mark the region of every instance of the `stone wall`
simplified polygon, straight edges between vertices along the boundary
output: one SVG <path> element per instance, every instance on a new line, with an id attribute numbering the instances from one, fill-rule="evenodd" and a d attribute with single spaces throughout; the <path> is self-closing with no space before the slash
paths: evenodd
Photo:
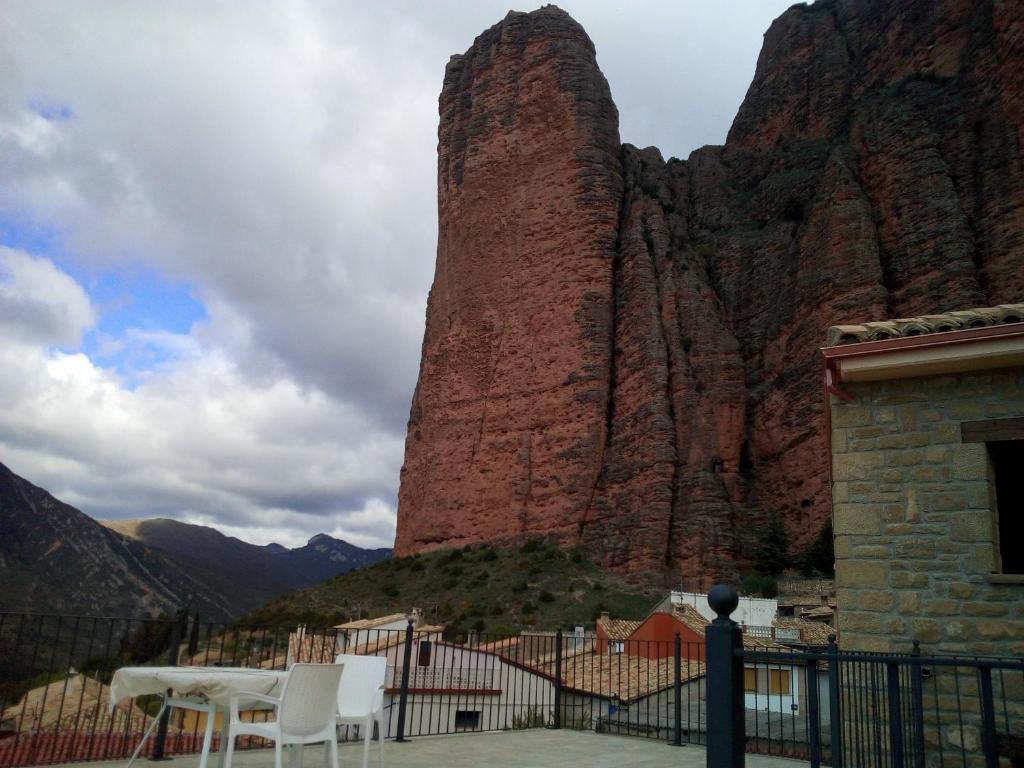
<path id="1" fill-rule="evenodd" d="M 844 650 L 909 652 L 913 638 L 920 641 L 923 653 L 945 652 L 1024 656 L 1024 577 L 992 575 L 996 565 L 994 491 L 985 443 L 963 443 L 960 423 L 975 420 L 1024 416 L 1024 370 L 1013 370 L 843 385 L 855 399 L 847 403 L 831 396 L 831 427 L 836 579 L 840 643 Z"/>

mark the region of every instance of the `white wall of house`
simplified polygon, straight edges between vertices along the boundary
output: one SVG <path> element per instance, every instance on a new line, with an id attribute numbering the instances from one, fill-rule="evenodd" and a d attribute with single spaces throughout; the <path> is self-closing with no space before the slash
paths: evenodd
<path id="1" fill-rule="evenodd" d="M 414 645 L 409 672 L 410 693 L 407 698 L 405 735 L 505 729 L 537 725 L 540 718 L 550 723 L 554 704 L 554 686 L 551 680 L 535 672 L 510 663 L 496 655 L 432 640 L 428 653 L 418 640 Z M 388 658 L 387 686 L 391 691 L 385 695 L 386 721 L 389 737 L 397 735 L 400 696 L 397 690 L 401 685 L 404 645 L 397 645 L 378 653 Z"/>
<path id="2" fill-rule="evenodd" d="M 796 715 L 800 714 L 803 671 L 790 665 L 772 664 L 748 664 L 744 668 L 744 704 L 746 709 Z M 750 675 L 756 679 L 756 691 L 747 691 Z"/>
<path id="3" fill-rule="evenodd" d="M 731 619 L 742 625 L 758 627 L 770 627 L 777 614 L 778 606 L 778 600 L 772 599 L 745 597 L 740 597 L 736 610 L 730 615 Z M 671 591 L 670 598 L 672 605 L 690 604 L 706 619 L 712 621 L 718 616 L 710 606 L 706 594 Z"/>

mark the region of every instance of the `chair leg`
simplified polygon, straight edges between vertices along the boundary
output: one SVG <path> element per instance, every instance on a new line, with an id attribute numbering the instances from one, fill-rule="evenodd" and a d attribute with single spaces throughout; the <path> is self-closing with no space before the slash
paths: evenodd
<path id="1" fill-rule="evenodd" d="M 232 735 L 227 741 L 223 757 L 224 768 L 232 768 L 232 763 L 235 744 L 235 737 Z M 275 768 L 281 768 L 278 764 Z"/>
<path id="2" fill-rule="evenodd" d="M 384 729 L 383 714 L 379 712 L 375 717 L 377 726 L 379 754 L 379 763 L 381 767 L 383 767 L 384 761 L 384 742 L 385 736 Z"/>
<path id="3" fill-rule="evenodd" d="M 372 718 L 368 718 L 368 720 L 360 725 L 361 734 L 363 737 L 363 751 L 362 768 L 368 768 L 368 758 L 370 743 L 372 736 L 373 726 Z"/>
<path id="4" fill-rule="evenodd" d="M 339 768 L 338 749 L 337 739 L 329 739 L 327 743 L 329 759 L 329 768 Z"/>
<path id="5" fill-rule="evenodd" d="M 289 756 L 290 768 L 302 768 L 303 758 L 303 744 L 299 743 L 296 743 L 289 746 Z"/>
<path id="6" fill-rule="evenodd" d="M 279 738 L 275 740 L 274 744 L 275 754 L 275 768 L 283 768 L 282 755 L 282 745 Z M 230 768 L 230 766 L 226 766 L 226 768 Z"/>

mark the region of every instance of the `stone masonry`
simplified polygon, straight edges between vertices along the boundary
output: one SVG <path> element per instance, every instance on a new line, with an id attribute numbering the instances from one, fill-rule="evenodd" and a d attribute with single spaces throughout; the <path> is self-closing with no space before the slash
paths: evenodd
<path id="1" fill-rule="evenodd" d="M 1018 369 L 935 376 L 843 385 L 854 398 L 850 403 L 830 397 L 838 626 L 843 650 L 907 652 L 916 638 L 925 654 L 947 652 L 1007 656 L 1024 656 L 1024 576 L 995 574 L 994 491 L 985 443 L 962 443 L 961 424 L 966 421 L 1024 416 L 1024 370 Z"/>

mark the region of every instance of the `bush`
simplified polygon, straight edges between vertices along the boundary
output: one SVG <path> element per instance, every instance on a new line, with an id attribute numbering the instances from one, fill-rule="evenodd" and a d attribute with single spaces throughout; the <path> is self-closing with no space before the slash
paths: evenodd
<path id="1" fill-rule="evenodd" d="M 773 512 L 769 517 L 760 542 L 755 553 L 754 571 L 775 576 L 791 565 L 792 559 L 789 553 L 789 535 L 781 518 L 778 514 Z"/>
<path id="2" fill-rule="evenodd" d="M 825 523 L 814 540 L 808 543 L 798 557 L 799 565 L 804 575 L 811 576 L 819 574 L 829 578 L 834 577 L 835 567 L 833 528 L 831 518 Z"/>
<path id="3" fill-rule="evenodd" d="M 550 603 L 555 601 L 555 596 L 551 592 L 546 590 L 542 590 L 539 594 L 538 598 L 540 602 L 546 603 Z"/>
<path id="4" fill-rule="evenodd" d="M 520 613 L 525 615 L 526 614 L 532 614 L 536 612 L 536 606 L 532 602 L 527 601 L 520 604 Z"/>
<path id="5" fill-rule="evenodd" d="M 486 562 L 492 562 L 498 559 L 498 554 L 493 548 L 489 547 L 484 550 L 481 559 Z"/>
<path id="6" fill-rule="evenodd" d="M 539 552 L 543 547 L 543 543 L 540 539 L 530 538 L 520 547 L 520 553 L 530 553 Z"/>
<path id="7" fill-rule="evenodd" d="M 744 575 L 739 588 L 740 595 L 768 598 L 773 598 L 777 596 L 778 592 L 778 588 L 776 580 L 774 576 L 769 574 L 765 574 L 758 571 L 750 571 Z"/>

